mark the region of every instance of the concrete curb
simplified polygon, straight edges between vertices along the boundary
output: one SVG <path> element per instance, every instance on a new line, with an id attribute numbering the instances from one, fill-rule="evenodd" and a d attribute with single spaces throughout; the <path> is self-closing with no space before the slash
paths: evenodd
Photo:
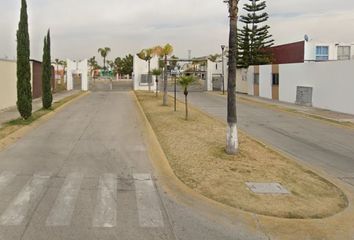
<path id="1" fill-rule="evenodd" d="M 186 186 L 181 180 L 177 178 L 172 169 L 162 148 L 152 127 L 143 110 L 143 109 L 134 92 L 131 94 L 136 103 L 143 125 L 143 135 L 147 144 L 149 156 L 153 164 L 156 176 L 164 191 L 177 202 L 186 206 L 196 209 L 207 217 L 214 220 L 220 221 L 227 224 L 236 224 L 238 225 L 243 224 L 245 229 L 248 229 L 253 232 L 258 228 L 257 223 L 252 215 L 243 213 L 237 209 L 224 205 L 203 196 Z"/>
<path id="2" fill-rule="evenodd" d="M 35 129 L 47 121 L 54 117 L 57 113 L 61 111 L 67 106 L 84 97 L 90 94 L 90 92 L 85 92 L 67 102 L 56 109 L 44 115 L 29 125 L 24 126 L 4 138 L 0 140 L 0 152 L 4 150 L 11 145 L 15 143 L 24 136 L 28 133 L 34 129 Z"/>
<path id="3" fill-rule="evenodd" d="M 348 121 L 343 121 L 321 115 L 310 113 L 303 111 L 286 107 L 287 106 L 279 106 L 275 104 L 273 105 L 275 106 L 268 106 L 272 104 L 270 103 L 266 103 L 252 99 L 246 98 L 241 96 L 239 99 L 242 101 L 255 104 L 261 105 L 269 109 L 275 110 L 280 112 L 284 112 L 289 114 L 293 114 L 299 116 L 309 119 L 320 121 L 327 124 L 338 127 L 347 129 L 354 130 L 354 125 L 344 125 L 347 124 L 354 124 Z"/>
<path id="4" fill-rule="evenodd" d="M 272 103 L 268 103 L 249 98 L 245 96 L 239 96 L 238 99 L 244 102 L 250 103 L 251 104 L 255 104 L 262 105 L 267 108 L 270 109 L 277 111 L 295 115 L 303 117 L 309 119 L 320 121 L 327 124 L 338 127 L 347 129 L 354 130 L 354 123 L 350 121 L 340 120 L 334 118 L 326 117 L 322 115 L 310 113 L 303 111 L 295 109 L 289 108 L 285 106 L 277 105 L 275 102 L 272 106 Z M 213 92 L 208 92 L 208 94 L 210 94 L 214 96 L 223 97 L 227 97 L 227 95 L 221 95 L 217 93 Z M 349 125 L 344 125 L 346 124 L 351 124 Z"/>
<path id="5" fill-rule="evenodd" d="M 208 217 L 219 222 L 237 225 L 241 225 L 253 233 L 261 231 L 267 239 L 329 239 L 348 239 L 352 240 L 354 235 L 354 228 L 352 224 L 354 221 L 354 210 L 353 205 L 354 199 L 353 190 L 349 190 L 350 186 L 346 186 L 338 180 L 305 164 L 299 163 L 323 178 L 326 179 L 341 189 L 347 197 L 349 203 L 348 207 L 341 212 L 329 217 L 321 219 L 289 219 L 258 215 L 228 206 L 207 198 L 196 192 L 188 187 L 176 177 L 164 153 L 155 133 L 140 104 L 135 93 L 132 93 L 137 105 L 143 124 L 143 134 L 148 147 L 149 156 L 153 164 L 158 181 L 169 196 L 173 197 L 175 201 L 189 207 L 196 209 Z M 294 158 L 267 145 L 242 131 L 245 135 L 267 147 L 268 148 L 297 162 Z M 202 113 L 225 124 L 222 120 L 216 118 L 192 106 L 193 109 Z"/>

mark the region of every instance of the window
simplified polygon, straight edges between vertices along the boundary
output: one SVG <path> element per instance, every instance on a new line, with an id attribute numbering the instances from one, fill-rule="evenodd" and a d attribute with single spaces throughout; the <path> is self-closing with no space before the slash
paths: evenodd
<path id="1" fill-rule="evenodd" d="M 147 74 L 143 74 L 142 73 L 141 78 L 140 84 L 147 84 L 152 83 L 152 75 L 150 74 L 151 75 Z"/>
<path id="2" fill-rule="evenodd" d="M 350 46 L 338 46 L 338 60 L 350 60 L 351 48 Z"/>
<path id="3" fill-rule="evenodd" d="M 259 73 L 255 73 L 254 76 L 254 84 L 259 85 Z"/>
<path id="4" fill-rule="evenodd" d="M 272 74 L 272 85 L 277 85 L 275 86 L 279 85 L 279 74 L 278 73 L 276 74 Z"/>
<path id="5" fill-rule="evenodd" d="M 317 46 L 316 49 L 316 61 L 325 61 L 329 60 L 329 47 L 327 46 Z"/>

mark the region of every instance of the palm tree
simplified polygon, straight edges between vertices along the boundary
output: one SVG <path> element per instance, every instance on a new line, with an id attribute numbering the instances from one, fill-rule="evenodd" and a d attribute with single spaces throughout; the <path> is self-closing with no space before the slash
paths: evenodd
<path id="1" fill-rule="evenodd" d="M 218 54 L 213 54 L 215 55 L 210 55 L 209 58 L 210 61 L 214 62 L 218 61 L 216 60 L 221 56 Z"/>
<path id="2" fill-rule="evenodd" d="M 90 75 L 93 76 L 93 72 L 95 71 L 97 66 L 97 62 L 95 58 L 95 56 L 94 56 L 88 60 L 88 63 L 90 67 Z"/>
<path id="3" fill-rule="evenodd" d="M 62 60 L 61 62 L 60 60 L 60 64 L 63 68 L 63 80 L 65 83 L 65 77 L 67 65 L 67 61 L 66 60 Z"/>
<path id="4" fill-rule="evenodd" d="M 151 90 L 151 60 L 155 54 L 154 49 L 150 48 L 146 49 L 144 49 L 139 53 L 137 55 L 139 58 L 148 62 L 148 81 L 149 93 Z"/>
<path id="5" fill-rule="evenodd" d="M 185 101 L 185 119 L 188 120 L 188 87 L 197 80 L 196 79 L 194 76 L 181 76 L 178 80 L 178 84 L 184 89 Z"/>
<path id="6" fill-rule="evenodd" d="M 59 66 L 61 61 L 58 59 L 54 59 L 56 60 L 52 63 L 56 65 L 56 70 L 58 74 L 59 68 Z"/>
<path id="7" fill-rule="evenodd" d="M 158 97 L 158 88 L 159 90 L 158 84 L 159 82 L 158 77 L 162 74 L 162 70 L 160 69 L 153 69 L 152 72 L 152 76 L 153 74 L 156 78 L 155 83 L 156 81 L 156 97 Z"/>
<path id="8" fill-rule="evenodd" d="M 165 57 L 164 58 L 164 82 L 163 87 L 164 91 L 163 102 L 163 106 L 167 106 L 168 102 L 167 82 L 167 57 L 171 55 L 173 52 L 173 46 L 169 44 L 167 44 L 163 47 L 161 47 L 160 57 L 161 56 Z"/>
<path id="9" fill-rule="evenodd" d="M 58 59 L 55 59 L 54 63 L 53 61 L 52 63 L 56 65 L 56 73 L 54 74 L 55 76 L 55 83 L 54 83 L 56 86 L 57 82 L 57 77 L 56 77 L 58 73 L 59 75 L 59 65 L 61 65 L 60 62 L 62 62 Z M 61 79 L 59 82 L 61 83 Z"/>
<path id="10" fill-rule="evenodd" d="M 236 69 L 237 47 L 237 28 L 238 8 L 238 4 L 239 0 L 227 0 L 229 11 L 230 20 L 229 43 L 229 57 L 228 80 L 228 88 L 227 111 L 227 120 L 228 124 L 227 131 L 227 141 L 226 150 L 227 154 L 233 155 L 237 154 L 239 147 L 238 136 L 237 123 L 236 100 L 236 93 L 235 95 L 236 87 Z"/>
<path id="11" fill-rule="evenodd" d="M 98 49 L 98 53 L 100 53 L 103 58 L 104 66 L 103 68 L 105 72 L 106 68 L 106 58 L 108 54 L 111 50 L 109 47 L 104 47 L 106 48 L 100 48 Z"/>

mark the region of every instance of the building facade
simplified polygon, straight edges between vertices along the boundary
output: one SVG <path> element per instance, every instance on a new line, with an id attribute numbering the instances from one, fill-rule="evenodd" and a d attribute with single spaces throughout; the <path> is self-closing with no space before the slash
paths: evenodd
<path id="1" fill-rule="evenodd" d="M 354 59 L 354 43 L 344 43 L 324 42 L 312 40 L 296 42 L 272 47 L 269 50 L 272 56 L 272 63 L 276 64 L 299 63 L 317 61 L 331 61 L 346 60 L 350 60 Z"/>
<path id="2" fill-rule="evenodd" d="M 17 98 L 17 64 L 15 60 L 4 60 L 0 59 L 0 110 L 16 106 Z M 42 95 L 42 63 L 35 60 L 30 60 L 31 74 L 31 79 L 32 95 L 33 99 L 40 98 Z M 52 88 L 54 88 L 54 67 L 52 67 Z"/>

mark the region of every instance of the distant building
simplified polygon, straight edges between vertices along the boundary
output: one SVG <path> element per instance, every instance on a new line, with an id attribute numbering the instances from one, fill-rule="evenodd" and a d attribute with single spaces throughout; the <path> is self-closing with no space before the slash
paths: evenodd
<path id="1" fill-rule="evenodd" d="M 326 61 L 349 60 L 354 59 L 354 43 L 331 43 L 321 42 L 312 40 L 306 41 L 307 40 L 303 41 L 280 45 L 269 48 L 273 58 L 272 64 L 276 64 L 299 63 L 317 61 Z"/>

